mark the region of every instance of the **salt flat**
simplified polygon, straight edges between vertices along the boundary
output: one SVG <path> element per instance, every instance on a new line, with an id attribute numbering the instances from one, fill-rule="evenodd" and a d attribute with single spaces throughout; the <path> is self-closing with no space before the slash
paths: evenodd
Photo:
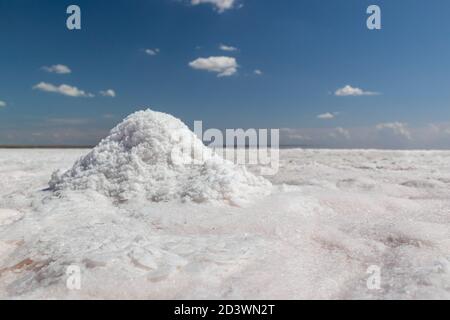
<path id="1" fill-rule="evenodd" d="M 0 298 L 52 298 L 75 299 L 84 298 L 193 299 L 283 299 L 389 299 L 450 298 L 450 152 L 440 151 L 307 150 L 297 149 L 281 150 L 279 174 L 267 178 L 275 187 L 271 194 L 254 203 L 241 207 L 226 205 L 197 204 L 174 201 L 156 203 L 145 201 L 116 202 L 97 192 L 75 191 L 62 197 L 46 191 L 52 173 L 58 169 L 66 169 L 89 150 L 0 150 Z M 66 286 L 66 269 L 73 264 L 82 269 L 81 290 L 68 290 Z M 381 290 L 367 289 L 367 270 L 373 264 L 381 269 Z"/>

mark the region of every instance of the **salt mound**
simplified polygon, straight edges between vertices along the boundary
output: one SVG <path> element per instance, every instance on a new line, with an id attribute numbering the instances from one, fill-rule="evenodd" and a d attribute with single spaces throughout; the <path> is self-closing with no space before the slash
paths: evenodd
<path id="1" fill-rule="evenodd" d="M 220 157 L 207 148 L 185 124 L 173 116 L 148 109 L 130 115 L 110 132 L 109 136 L 103 140 L 86 156 L 77 161 L 71 169 L 63 173 L 55 171 L 49 184 L 52 190 L 94 190 L 120 201 L 141 198 L 156 202 L 174 200 L 201 202 L 212 201 L 222 201 L 237 205 L 270 192 L 270 183 L 262 177 L 257 177 L 250 173 L 246 169 Z"/>

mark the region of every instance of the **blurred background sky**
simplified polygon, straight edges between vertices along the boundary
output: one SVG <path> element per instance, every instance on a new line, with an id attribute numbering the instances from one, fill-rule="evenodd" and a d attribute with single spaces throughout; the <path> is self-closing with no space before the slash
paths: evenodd
<path id="1" fill-rule="evenodd" d="M 194 120 L 203 120 L 203 128 L 281 128 L 281 144 L 315 147 L 402 148 L 450 148 L 450 2 L 446 0 L 370 0 L 282 0 L 74 0 L 0 0 L 0 144 L 89 145 L 97 143 L 114 125 L 131 112 L 148 107 L 173 114 L 192 128 Z M 69 31 L 66 26 L 66 9 L 71 3 L 81 7 L 82 30 Z M 382 13 L 382 30 L 368 31 L 366 8 L 373 3 L 379 5 Z"/>

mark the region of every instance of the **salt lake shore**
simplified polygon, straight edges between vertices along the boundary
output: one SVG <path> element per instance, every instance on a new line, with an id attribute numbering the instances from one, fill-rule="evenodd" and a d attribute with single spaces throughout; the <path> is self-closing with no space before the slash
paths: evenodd
<path id="1" fill-rule="evenodd" d="M 9 299 L 253 299 L 450 299 L 450 152 L 442 151 L 313 150 L 293 149 L 280 150 L 280 169 L 277 175 L 262 177 L 258 165 L 245 169 L 211 156 L 194 169 L 172 164 L 167 156 L 173 141 L 181 141 L 189 134 L 183 124 L 169 118 L 146 114 L 147 120 L 124 122 L 113 130 L 111 135 L 93 150 L 71 149 L 0 149 L 0 298 Z M 77 265 L 81 271 L 81 290 L 68 290 L 66 269 Z M 368 271 L 374 266 L 380 269 L 380 290 L 367 287 Z M 152 122 L 151 136 L 140 134 L 149 130 L 148 121 Z M 169 139 L 165 131 L 175 132 Z M 204 145 L 195 145 L 203 151 Z"/>
<path id="2" fill-rule="evenodd" d="M 433 151 L 281 150 L 281 167 L 278 175 L 268 178 L 279 190 L 258 203 L 246 208 L 173 203 L 154 203 L 114 204 L 102 196 L 91 193 L 77 195 L 84 201 L 51 207 L 44 207 L 49 178 L 56 169 L 68 168 L 89 150 L 0 150 L 0 298 L 60 298 L 67 299 L 90 298 L 220 298 L 273 298 L 345 298 L 450 298 L 450 239 L 450 152 Z M 68 291 L 65 284 L 66 278 L 63 266 L 79 263 L 83 271 L 82 291 Z M 367 290 L 367 267 L 375 264 L 381 267 L 382 291 Z"/>

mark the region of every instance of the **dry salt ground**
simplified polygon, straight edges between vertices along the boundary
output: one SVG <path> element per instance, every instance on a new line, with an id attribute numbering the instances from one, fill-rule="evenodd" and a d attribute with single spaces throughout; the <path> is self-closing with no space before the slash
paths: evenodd
<path id="1" fill-rule="evenodd" d="M 165 167 L 167 158 L 146 158 L 140 147 L 135 155 L 125 145 L 113 147 L 107 142 L 93 150 L 0 150 L 0 298 L 7 299 L 79 299 L 83 298 L 108 299 L 124 298 L 129 299 L 310 299 L 410 299 L 450 299 L 450 152 L 438 151 L 310 150 L 295 149 L 281 150 L 279 174 L 264 179 L 216 159 L 216 169 L 196 171 L 170 168 L 159 180 L 172 185 L 177 192 L 158 190 L 157 198 L 148 184 L 135 186 L 129 178 L 155 164 Z M 115 155 L 117 150 L 136 161 L 132 168 L 123 169 L 119 159 L 114 159 L 119 178 L 102 171 L 102 154 Z M 73 264 L 81 268 L 81 290 L 68 290 L 66 269 Z M 367 270 L 373 264 L 381 269 L 381 290 L 367 289 Z M 205 181 L 200 184 L 186 192 L 186 181 Z M 50 176 L 61 168 L 68 170 L 54 175 L 48 191 Z M 145 137 L 136 142 L 153 143 Z M 249 171 L 259 172 L 257 165 Z M 154 183 L 148 175 L 144 181 Z"/>

